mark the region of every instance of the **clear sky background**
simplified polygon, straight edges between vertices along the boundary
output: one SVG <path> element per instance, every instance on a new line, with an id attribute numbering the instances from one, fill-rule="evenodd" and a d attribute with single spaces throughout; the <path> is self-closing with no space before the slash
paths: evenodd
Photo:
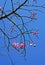
<path id="1" fill-rule="evenodd" d="M 35 8 L 41 11 L 42 11 L 42 13 L 38 11 L 33 11 L 37 13 L 37 20 L 32 21 L 32 23 L 30 23 L 30 30 L 31 28 L 35 28 L 39 29 L 39 39 L 35 38 L 37 43 L 36 42 L 37 46 L 35 47 L 27 47 L 26 50 L 26 61 L 23 56 L 14 49 L 12 48 L 10 48 L 10 52 L 9 52 L 14 63 L 14 65 L 45 65 L 45 8 L 37 7 L 26 7 L 29 9 L 35 9 Z M 11 63 L 9 58 L 6 52 L 8 51 L 4 48 L 0 48 L 0 52 L 4 53 L 4 55 L 0 55 L 0 65 L 11 65 Z M 5 31 L 8 35 L 9 31 L 10 30 L 8 30 L 11 25 L 10 26 L 11 22 L 10 24 L 7 19 L 4 19 L 4 20 L 6 27 L 6 31 Z M 5 9 L 4 10 L 6 13 L 6 14 L 9 12 L 6 12 L 7 10 L 11 9 L 11 3 L 10 5 L 11 1 L 9 0 L 7 0 L 7 3 L 5 7 L 4 6 Z M 45 4 L 45 0 L 37 0 L 37 3 L 32 3 L 32 1 L 28 1 L 31 2 L 28 4 L 32 4 L 35 5 L 33 4 L 40 6 L 38 5 L 42 5 Z M 0 0 L 0 6 L 3 7 L 6 0 Z M 21 12 L 20 10 L 18 11 L 17 12 L 23 15 L 30 15 L 30 14 L 25 12 L 24 14 L 22 10 Z M 3 43 L 3 37 L 0 39 L 0 46 L 1 46 L 5 45 Z M 3 24 L 1 19 L 0 21 L 0 28 L 4 29 L 3 28 Z M 13 0 L 15 4 L 16 1 L 18 1 L 19 2 L 18 0 L 14 0 Z M 14 4 L 14 9 L 15 8 L 19 6 L 16 6 Z M 20 5 L 23 1 L 23 0 L 22 1 L 20 0 L 20 1 Z M 2 35 L 3 36 L 3 35 L 1 32 L 0 35 L 1 37 L 1 33 Z M 23 20 L 28 21 L 26 19 Z M 18 21 L 17 18 L 16 21 Z M 13 19 L 15 20 L 14 17 Z M 1 11 L 0 13 L 1 15 Z M 19 21 L 19 23 L 20 23 L 20 22 Z M 28 25 L 27 26 L 28 28 Z M 14 35 L 14 34 L 13 33 L 13 35 Z M 7 42 L 7 41 L 6 40 L 6 42 Z M 23 14 L 22 14 L 22 13 L 23 13 Z"/>

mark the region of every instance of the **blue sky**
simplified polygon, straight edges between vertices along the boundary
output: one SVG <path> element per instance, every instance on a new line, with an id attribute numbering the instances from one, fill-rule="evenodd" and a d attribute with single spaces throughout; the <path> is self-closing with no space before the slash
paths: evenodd
<path id="1" fill-rule="evenodd" d="M 10 48 L 10 52 L 9 53 L 13 61 L 14 65 L 45 65 L 45 8 L 39 8 L 41 7 L 35 9 L 37 9 L 42 11 L 42 13 L 38 11 L 33 11 L 37 13 L 37 20 L 32 21 L 32 24 L 31 22 L 29 27 L 32 28 L 33 27 L 39 29 L 39 39 L 36 38 L 36 40 L 37 44 L 36 42 L 37 46 L 35 47 L 27 47 L 26 50 L 26 61 L 23 56 L 14 49 L 11 47 Z M 7 49 L 5 48 L 0 48 L 0 52 L 1 52 L 5 55 L 0 55 L 0 65 L 11 65 L 11 62 L 9 56 L 8 58 Z M 6 31 L 5 31 L 8 35 L 9 31 L 8 28 L 9 30 L 9 26 L 10 28 L 12 24 L 7 21 L 9 20 L 5 19 L 4 20 L 6 27 Z M 11 3 L 10 5 L 11 1 L 10 0 L 6 1 L 8 2 L 5 7 L 4 11 L 6 11 L 10 9 L 11 9 Z M 30 2 L 29 5 L 31 3 L 32 4 L 40 5 L 45 4 L 45 0 L 41 0 L 43 1 L 40 0 L 36 2 L 38 3 L 36 4 L 37 3 L 32 3 L 32 1 L 28 1 Z M 16 12 L 23 15 L 28 15 L 29 17 L 30 14 L 25 12 L 24 14 L 22 10 L 21 12 L 20 10 Z M 1 33 L 2 34 L 2 38 L 0 40 L 0 46 L 3 46 L 4 44 L 3 45 L 4 41 L 3 43 L 4 38 L 3 40 L 3 34 L 1 32 L 0 35 L 1 37 Z M 0 5 L 2 8 L 5 2 L 5 0 L 0 0 Z M 3 28 L 3 24 L 1 19 L 0 21 L 0 28 L 4 29 Z M 32 7 L 27 7 L 27 9 L 31 8 L 29 9 L 34 9 L 36 8 L 34 7 L 30 8 Z M 17 18 L 15 18 L 13 17 L 14 20 L 18 21 Z M 12 1 L 16 2 L 19 0 L 14 0 Z M 22 1 L 20 0 L 20 4 L 24 1 L 22 0 Z M 28 21 L 28 19 L 24 19 L 24 21 Z M 15 23 L 19 24 L 21 22 L 19 20 L 19 23 L 17 22 Z M 15 6 L 14 4 L 14 8 L 18 7 L 19 6 Z M 8 42 L 7 40 L 6 38 L 6 42 Z M 18 38 L 18 40 L 16 39 L 18 42 L 19 40 Z M 29 23 L 27 26 L 28 28 Z M 1 15 L 1 11 L 0 13 Z M 7 12 L 6 13 L 7 15 Z M 10 24 L 11 24 L 11 25 L 10 26 Z M 14 33 L 13 34 L 14 36 Z M 9 33 L 9 35 L 10 35 L 10 34 Z M 11 34 L 11 36 L 12 36 L 12 35 Z M 12 42 L 12 41 L 11 40 L 11 42 Z M 6 43 L 6 44 L 7 44 L 8 43 Z M 23 13 L 23 14 L 22 14 L 22 13 Z"/>

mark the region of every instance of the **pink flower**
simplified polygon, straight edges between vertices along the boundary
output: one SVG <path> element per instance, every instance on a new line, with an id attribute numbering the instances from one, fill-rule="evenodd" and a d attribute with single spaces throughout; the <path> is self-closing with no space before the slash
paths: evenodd
<path id="1" fill-rule="evenodd" d="M 23 43 L 19 44 L 15 42 L 11 45 L 15 48 L 19 48 L 17 49 L 21 48 L 21 49 L 25 47 L 25 44 Z"/>
<path id="2" fill-rule="evenodd" d="M 19 46 L 20 48 L 24 48 L 25 46 L 24 42 L 23 44 L 22 42 Z"/>
<path id="3" fill-rule="evenodd" d="M 15 48 L 18 49 L 20 48 L 20 44 L 15 42 L 11 45 Z"/>
<path id="4" fill-rule="evenodd" d="M 32 13 L 30 17 L 30 18 L 34 19 L 32 18 L 35 18 L 36 13 Z"/>
<path id="5" fill-rule="evenodd" d="M 38 32 L 34 32 L 31 34 L 36 35 L 38 34 Z"/>
<path id="6" fill-rule="evenodd" d="M 11 45 L 14 47 L 18 46 L 17 45 L 17 43 L 15 42 Z"/>
<path id="7" fill-rule="evenodd" d="M 0 7 L 0 11 L 2 11 L 2 7 Z"/>

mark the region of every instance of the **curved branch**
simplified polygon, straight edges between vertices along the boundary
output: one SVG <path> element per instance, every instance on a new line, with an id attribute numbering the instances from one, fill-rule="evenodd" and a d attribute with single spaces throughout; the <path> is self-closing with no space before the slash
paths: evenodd
<path id="1" fill-rule="evenodd" d="M 0 18 L 1 21 L 2 19 L 7 17 L 8 16 L 9 16 L 14 13 L 24 5 L 28 0 L 25 0 L 24 3 L 23 3 L 17 8 L 10 13 L 1 17 Z"/>

